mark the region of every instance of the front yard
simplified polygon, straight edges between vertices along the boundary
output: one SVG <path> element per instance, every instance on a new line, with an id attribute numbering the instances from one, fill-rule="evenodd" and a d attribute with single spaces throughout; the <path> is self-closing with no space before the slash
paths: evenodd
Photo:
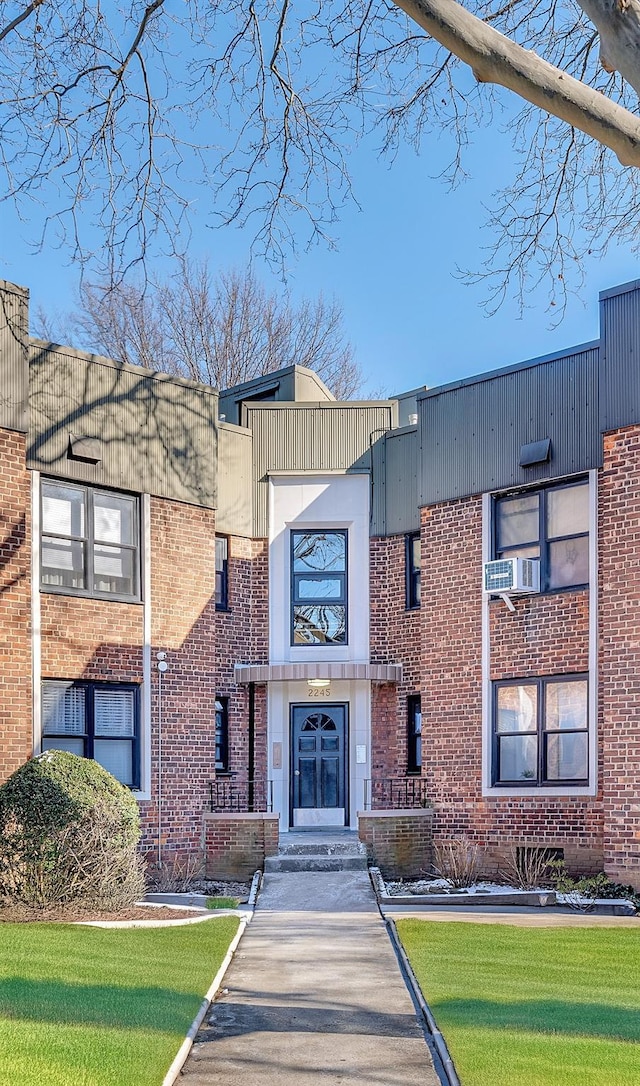
<path id="1" fill-rule="evenodd" d="M 640 1082 L 640 921 L 637 929 L 625 927 L 533 928 L 496 924 L 451 923 L 405 919 L 397 921 L 398 932 L 424 995 L 445 1038 L 463 1086 L 637 1086 Z"/>
<path id="2" fill-rule="evenodd" d="M 220 917 L 197 924 L 159 928 L 107 929 L 48 923 L 0 924 L 0 1086 L 130 1086 L 159 1086 L 190 1026 L 239 926 L 237 917 Z"/>

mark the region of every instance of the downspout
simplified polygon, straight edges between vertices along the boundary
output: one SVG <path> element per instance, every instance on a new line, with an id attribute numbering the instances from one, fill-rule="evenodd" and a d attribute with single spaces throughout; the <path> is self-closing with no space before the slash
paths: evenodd
<path id="1" fill-rule="evenodd" d="M 253 681 L 249 683 L 248 692 L 248 808 L 251 813 L 254 809 L 254 791 L 255 769 L 255 684 Z"/>

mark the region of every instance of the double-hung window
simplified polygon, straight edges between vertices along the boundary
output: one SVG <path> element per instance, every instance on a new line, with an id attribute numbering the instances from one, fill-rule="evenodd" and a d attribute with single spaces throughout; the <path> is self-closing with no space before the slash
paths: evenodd
<path id="1" fill-rule="evenodd" d="M 419 773 L 422 765 L 421 734 L 422 730 L 421 711 L 421 700 L 420 695 L 410 695 L 407 700 L 408 737 L 407 760 L 407 772 L 412 773 Z"/>
<path id="2" fill-rule="evenodd" d="M 123 784 L 135 788 L 139 787 L 139 688 L 131 684 L 119 684 L 54 681 L 44 681 L 42 685 L 42 750 L 58 749 L 96 760 Z"/>
<path id="3" fill-rule="evenodd" d="M 41 494 L 41 587 L 67 594 L 135 600 L 140 599 L 139 580 L 139 519 L 138 502 L 135 497 L 73 484 L 43 480 Z"/>
<path id="4" fill-rule="evenodd" d="M 291 576 L 292 580 L 291 631 L 291 644 L 296 645 L 347 645 L 347 550 L 348 538 L 346 530 L 307 531 L 291 530 Z"/>
<path id="5" fill-rule="evenodd" d="M 587 783 L 589 774 L 588 757 L 588 684 L 586 675 L 575 675 L 494 682 L 494 704 L 493 781 L 495 785 L 543 785 L 550 786 Z"/>
<path id="6" fill-rule="evenodd" d="M 494 512 L 495 539 L 494 558 L 501 559 L 516 557 L 540 559 L 541 591 L 555 591 L 570 587 L 587 585 L 589 581 L 589 485 L 587 480 L 563 485 L 525 491 L 496 498 Z"/>
<path id="7" fill-rule="evenodd" d="M 219 610 L 228 610 L 228 537 L 217 535 L 215 539 L 215 607 Z"/>
<path id="8" fill-rule="evenodd" d="M 411 609 L 419 607 L 421 598 L 421 549 L 420 532 L 408 534 L 405 538 L 405 571 L 406 593 L 406 608 Z"/>

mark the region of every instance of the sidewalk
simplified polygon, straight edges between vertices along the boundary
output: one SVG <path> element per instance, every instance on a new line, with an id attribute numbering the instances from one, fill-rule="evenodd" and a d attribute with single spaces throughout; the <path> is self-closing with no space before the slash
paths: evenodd
<path id="1" fill-rule="evenodd" d="M 181 1075 L 187 1086 L 337 1086 L 439 1086 L 440 1080 L 376 904 L 367 872 L 308 872 L 267 874 L 253 920 L 247 928 L 225 980 L 226 990 L 210 1009 Z"/>

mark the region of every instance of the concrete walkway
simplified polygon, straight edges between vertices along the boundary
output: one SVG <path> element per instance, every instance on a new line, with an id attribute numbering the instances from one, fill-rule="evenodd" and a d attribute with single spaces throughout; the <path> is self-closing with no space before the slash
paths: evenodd
<path id="1" fill-rule="evenodd" d="M 190 1086 L 338 1086 L 439 1086 L 440 1080 L 377 907 L 366 871 L 267 873 L 254 918 L 245 933 L 225 979 L 226 989 L 209 1011 L 180 1077 Z"/>

